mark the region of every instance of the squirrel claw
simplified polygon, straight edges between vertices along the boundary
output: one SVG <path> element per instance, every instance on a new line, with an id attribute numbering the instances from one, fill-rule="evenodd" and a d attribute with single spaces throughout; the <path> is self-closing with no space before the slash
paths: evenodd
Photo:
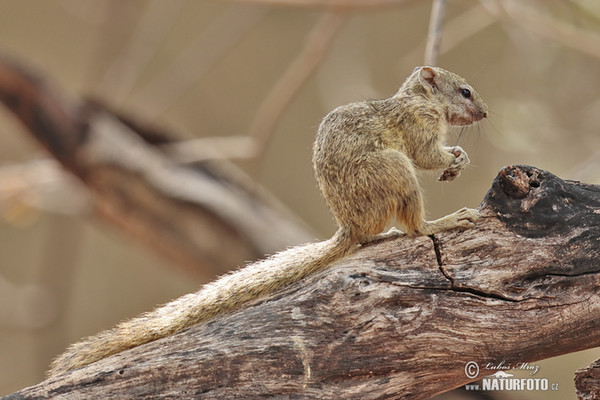
<path id="1" fill-rule="evenodd" d="M 443 171 L 443 173 L 438 177 L 438 181 L 453 181 L 454 179 L 460 175 L 460 171 L 453 171 L 449 169 L 447 169 Z"/>
<path id="2" fill-rule="evenodd" d="M 443 172 L 438 179 L 440 181 L 451 181 L 458 177 L 460 173 L 470 162 L 469 158 L 466 152 L 459 146 L 452 147 L 448 147 L 445 149 L 455 156 L 455 158 L 450 166 L 446 169 Z"/>
<path id="3" fill-rule="evenodd" d="M 475 222 L 481 218 L 481 214 L 478 210 L 470 208 L 462 208 L 456 212 L 458 226 L 467 228 L 471 228 L 475 226 Z"/>

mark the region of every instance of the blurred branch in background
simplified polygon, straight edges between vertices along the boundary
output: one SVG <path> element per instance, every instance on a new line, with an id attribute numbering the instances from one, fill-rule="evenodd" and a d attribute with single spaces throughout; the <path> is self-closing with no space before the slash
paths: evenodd
<path id="1" fill-rule="evenodd" d="M 23 67 L 2 59 L 0 63 L 0 98 L 30 132 L 39 141 L 71 172 L 78 176 L 90 188 L 95 208 L 101 215 L 140 239 L 153 249 L 172 259 L 192 273 L 209 276 L 264 256 L 288 245 L 309 240 L 310 236 L 278 203 L 267 195 L 231 164 L 213 164 L 179 165 L 152 142 L 169 142 L 168 135 L 154 130 L 146 130 L 132 121 L 97 104 L 65 98 L 55 89 Z"/>
<path id="2" fill-rule="evenodd" d="M 437 66 L 442 35 L 442 29 L 444 17 L 445 16 L 446 0 L 434 0 L 433 2 L 429 26 L 428 35 L 425 51 L 424 65 Z"/>

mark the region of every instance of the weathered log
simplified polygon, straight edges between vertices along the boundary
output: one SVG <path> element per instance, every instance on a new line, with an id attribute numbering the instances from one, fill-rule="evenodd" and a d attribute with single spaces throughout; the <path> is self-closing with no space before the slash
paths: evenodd
<path id="1" fill-rule="evenodd" d="M 124 352 L 10 395 L 7 399 L 46 399 L 66 396 L 71 399 L 125 397 L 226 399 L 230 398 L 323 399 L 424 399 L 479 378 L 465 373 L 467 363 L 517 363 L 530 362 L 600 345 L 600 242 L 600 187 L 562 180 L 548 172 L 525 166 L 513 166 L 502 169 L 479 207 L 484 217 L 473 230 L 451 231 L 430 237 L 400 238 L 370 245 L 319 273 L 233 313 L 193 327 L 181 333 Z"/>
<path id="2" fill-rule="evenodd" d="M 254 260 L 291 245 L 310 240 L 311 236 L 305 227 L 277 202 L 230 163 L 221 159 L 218 164 L 207 162 L 191 165 L 178 163 L 158 145 L 172 141 L 169 134 L 156 128 L 148 128 L 95 102 L 78 100 L 67 96 L 25 67 L 0 57 L 0 100 L 15 116 L 35 139 L 41 144 L 69 171 L 81 179 L 90 190 L 95 207 L 99 214 L 139 239 L 153 249 L 175 261 L 192 273 L 209 276 L 226 271 L 249 260 Z"/>

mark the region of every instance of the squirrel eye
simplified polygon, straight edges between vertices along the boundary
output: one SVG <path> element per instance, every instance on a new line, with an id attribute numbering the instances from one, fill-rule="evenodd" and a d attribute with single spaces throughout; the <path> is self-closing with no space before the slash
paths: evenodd
<path id="1" fill-rule="evenodd" d="M 467 99 L 471 97 L 471 91 L 469 89 L 463 88 L 464 89 L 460 89 L 460 92 L 463 97 Z"/>

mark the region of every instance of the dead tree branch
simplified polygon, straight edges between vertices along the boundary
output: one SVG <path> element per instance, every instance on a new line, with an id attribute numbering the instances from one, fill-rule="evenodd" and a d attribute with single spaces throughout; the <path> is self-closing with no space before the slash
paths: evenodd
<path id="1" fill-rule="evenodd" d="M 534 167 L 518 166 L 503 168 L 479 207 L 484 217 L 473 230 L 452 231 L 431 237 L 404 237 L 368 246 L 319 273 L 240 310 L 178 334 L 104 359 L 81 369 L 51 379 L 7 397 L 11 399 L 47 399 L 67 396 L 72 399 L 119 397 L 186 398 L 226 399 L 230 398 L 377 399 L 424 399 L 474 380 L 465 375 L 465 365 L 471 361 L 482 365 L 503 360 L 507 363 L 530 362 L 600 345 L 600 187 L 567 181 Z"/>

